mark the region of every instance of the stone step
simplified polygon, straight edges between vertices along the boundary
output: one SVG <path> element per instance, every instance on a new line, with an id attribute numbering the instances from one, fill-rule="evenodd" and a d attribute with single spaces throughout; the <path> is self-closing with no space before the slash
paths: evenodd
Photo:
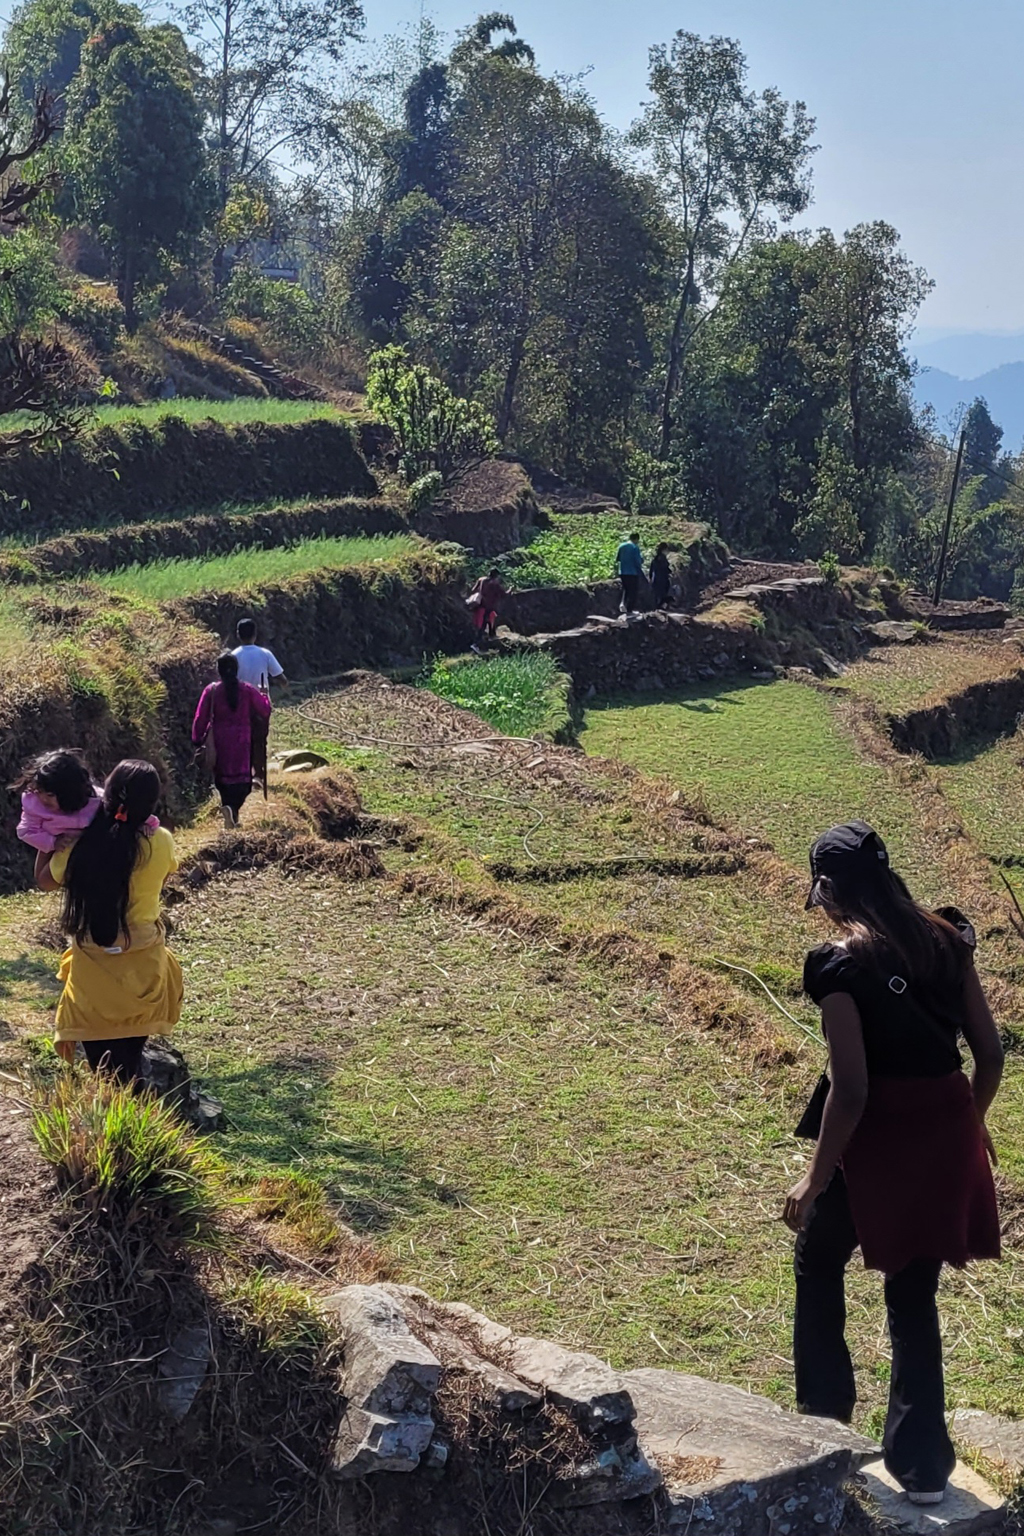
<path id="1" fill-rule="evenodd" d="M 913 1505 L 879 1459 L 863 1467 L 858 1481 L 863 1481 L 865 1506 L 880 1530 L 895 1536 L 979 1536 L 983 1532 L 998 1530 L 1003 1526 L 1007 1510 L 1006 1502 L 999 1493 L 967 1465 L 958 1461 L 941 1504 L 926 1506 Z"/>
<path id="2" fill-rule="evenodd" d="M 641 1449 L 662 1474 L 667 1502 L 665 1525 L 672 1532 L 700 1532 L 700 1536 L 799 1536 L 840 1531 L 847 1505 L 844 1485 L 859 1466 L 878 1456 L 876 1444 L 837 1421 L 802 1416 L 738 1388 L 655 1367 L 621 1374 L 637 1411 L 636 1428 Z"/>

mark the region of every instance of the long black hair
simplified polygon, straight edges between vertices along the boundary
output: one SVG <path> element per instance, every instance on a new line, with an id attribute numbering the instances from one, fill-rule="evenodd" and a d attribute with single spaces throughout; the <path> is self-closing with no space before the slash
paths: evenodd
<path id="1" fill-rule="evenodd" d="M 127 943 L 127 916 L 130 880 L 140 854 L 144 824 L 155 809 L 162 788 L 157 770 L 148 761 L 129 759 L 119 763 L 105 782 L 100 810 L 72 848 L 66 868 L 61 924 L 65 932 L 80 942 L 90 937 L 99 947 L 112 947 L 123 934 Z"/>
<path id="2" fill-rule="evenodd" d="M 961 983 L 970 952 L 956 927 L 945 918 L 919 905 L 900 876 L 889 868 L 880 866 L 870 881 L 854 878 L 847 880 L 837 873 L 817 880 L 818 904 L 843 932 L 846 950 L 883 969 L 885 952 L 897 958 L 906 982 L 927 994 L 947 995 Z"/>
<path id="3" fill-rule="evenodd" d="M 219 655 L 217 662 L 217 669 L 229 707 L 233 712 L 238 707 L 240 692 L 238 673 L 238 659 L 233 652 L 226 650 Z"/>
<path id="4" fill-rule="evenodd" d="M 15 792 L 41 792 L 54 795 L 62 813 L 73 814 L 82 809 L 94 795 L 92 776 L 80 753 L 72 748 L 42 754 L 25 765 L 19 779 L 10 788 Z"/>

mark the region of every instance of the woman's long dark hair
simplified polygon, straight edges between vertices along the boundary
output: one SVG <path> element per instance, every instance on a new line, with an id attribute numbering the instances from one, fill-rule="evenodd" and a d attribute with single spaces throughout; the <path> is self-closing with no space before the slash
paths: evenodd
<path id="1" fill-rule="evenodd" d="M 61 924 L 65 932 L 80 942 L 90 937 L 100 947 L 112 947 L 123 934 L 128 943 L 127 918 L 130 880 L 139 856 L 144 824 L 155 808 L 161 791 L 160 777 L 151 763 L 132 759 L 121 761 L 106 780 L 100 809 L 74 845 L 67 863 Z"/>
<path id="2" fill-rule="evenodd" d="M 961 981 L 969 952 L 957 929 L 950 922 L 916 903 L 904 881 L 889 868 L 880 868 L 868 882 L 858 877 L 848 884 L 841 878 L 822 876 L 817 885 L 820 905 L 843 932 L 847 951 L 873 964 L 882 965 L 883 952 L 897 959 L 901 974 L 910 986 L 924 993 L 940 993 Z"/>
<path id="3" fill-rule="evenodd" d="M 230 651 L 225 650 L 218 658 L 217 668 L 229 707 L 233 711 L 237 710 L 240 694 L 240 688 L 238 674 L 238 658 Z"/>

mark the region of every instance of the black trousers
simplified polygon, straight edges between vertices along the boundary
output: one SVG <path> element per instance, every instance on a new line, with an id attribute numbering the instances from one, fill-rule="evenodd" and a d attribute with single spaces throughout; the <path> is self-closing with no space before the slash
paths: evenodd
<path id="1" fill-rule="evenodd" d="M 640 579 L 639 575 L 632 575 L 622 574 L 620 578 L 622 590 L 622 601 L 626 612 L 636 612 Z"/>
<path id="2" fill-rule="evenodd" d="M 936 1301 L 941 1262 L 919 1258 L 895 1275 L 885 1276 L 884 1288 L 892 1353 L 889 1401 L 883 1441 L 886 1467 L 907 1491 L 930 1492 L 944 1488 L 957 1459 L 946 1428 L 941 1339 Z M 797 1403 L 801 1412 L 849 1421 L 856 1399 L 853 1367 L 844 1336 L 846 1317 L 844 1275 L 858 1243 L 842 1173 L 838 1171 L 815 1205 L 809 1223 L 798 1236 L 795 1255 L 796 1295 L 794 1346 Z"/>
<path id="3" fill-rule="evenodd" d="M 147 1036 L 102 1040 L 85 1040 L 81 1042 L 90 1067 L 94 1071 L 101 1070 L 127 1086 L 139 1077 L 143 1049 Z"/>
<path id="4" fill-rule="evenodd" d="M 237 815 L 252 789 L 251 781 L 238 783 L 226 784 L 219 780 L 215 780 L 215 785 L 220 796 L 222 805 L 230 807 Z"/>

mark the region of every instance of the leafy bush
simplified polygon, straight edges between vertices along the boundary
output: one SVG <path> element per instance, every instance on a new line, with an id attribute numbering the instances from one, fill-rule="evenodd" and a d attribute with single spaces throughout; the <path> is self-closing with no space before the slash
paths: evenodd
<path id="1" fill-rule="evenodd" d="M 295 351 L 317 353 L 322 349 L 323 323 L 317 306 L 306 291 L 298 284 L 267 278 L 246 262 L 235 266 L 222 294 L 222 307 L 225 317 L 264 322 L 281 342 Z"/>
<path id="2" fill-rule="evenodd" d="M 632 512 L 646 514 L 669 514 L 679 500 L 678 474 L 675 467 L 642 450 L 633 450 L 627 457 L 623 488 L 623 503 Z"/>
<path id="3" fill-rule="evenodd" d="M 549 710 L 551 689 L 558 677 L 558 668 L 551 656 L 539 653 L 500 656 L 473 662 L 436 658 L 420 685 L 450 702 L 473 712 L 498 730 L 510 735 L 528 736 L 539 727 Z"/>
<path id="4" fill-rule="evenodd" d="M 443 480 L 439 471 L 433 470 L 415 479 L 409 489 L 409 506 L 414 513 L 426 510 L 437 498 L 443 488 Z"/>
<path id="5" fill-rule="evenodd" d="M 841 572 L 839 557 L 832 551 L 826 551 L 817 562 L 819 570 L 827 585 L 834 586 L 839 583 Z"/>
<path id="6" fill-rule="evenodd" d="M 394 434 L 399 449 L 401 473 L 410 485 L 433 470 L 439 473 L 444 484 L 449 484 L 482 460 L 497 453 L 500 447 L 491 417 L 479 405 L 454 395 L 445 384 L 422 365 L 411 363 L 404 347 L 392 344 L 374 353 L 369 360 L 366 394 L 370 409 Z"/>
<path id="7" fill-rule="evenodd" d="M 168 1250 L 183 1245 L 211 1247 L 217 1244 L 216 1221 L 218 1206 L 215 1190 L 223 1175 L 216 1157 L 192 1136 L 174 1114 L 151 1095 L 138 1094 L 98 1077 L 80 1078 L 69 1074 L 43 1099 L 34 1112 L 32 1128 L 43 1157 L 55 1167 L 59 1185 L 68 1199 L 104 1226 L 121 1233 L 143 1224 Z"/>
<path id="8" fill-rule="evenodd" d="M 61 315 L 66 299 L 66 277 L 58 262 L 54 245 L 31 231 L 22 229 L 0 239 L 0 268 L 3 272 L 3 280 L 0 284 L 0 330 L 9 334 L 35 333 Z"/>
<path id="9" fill-rule="evenodd" d="M 110 284 L 80 285 L 72 289 L 62 307 L 61 316 L 73 329 L 84 337 L 99 354 L 106 356 L 112 353 L 124 329 L 124 311 L 115 288 Z"/>

